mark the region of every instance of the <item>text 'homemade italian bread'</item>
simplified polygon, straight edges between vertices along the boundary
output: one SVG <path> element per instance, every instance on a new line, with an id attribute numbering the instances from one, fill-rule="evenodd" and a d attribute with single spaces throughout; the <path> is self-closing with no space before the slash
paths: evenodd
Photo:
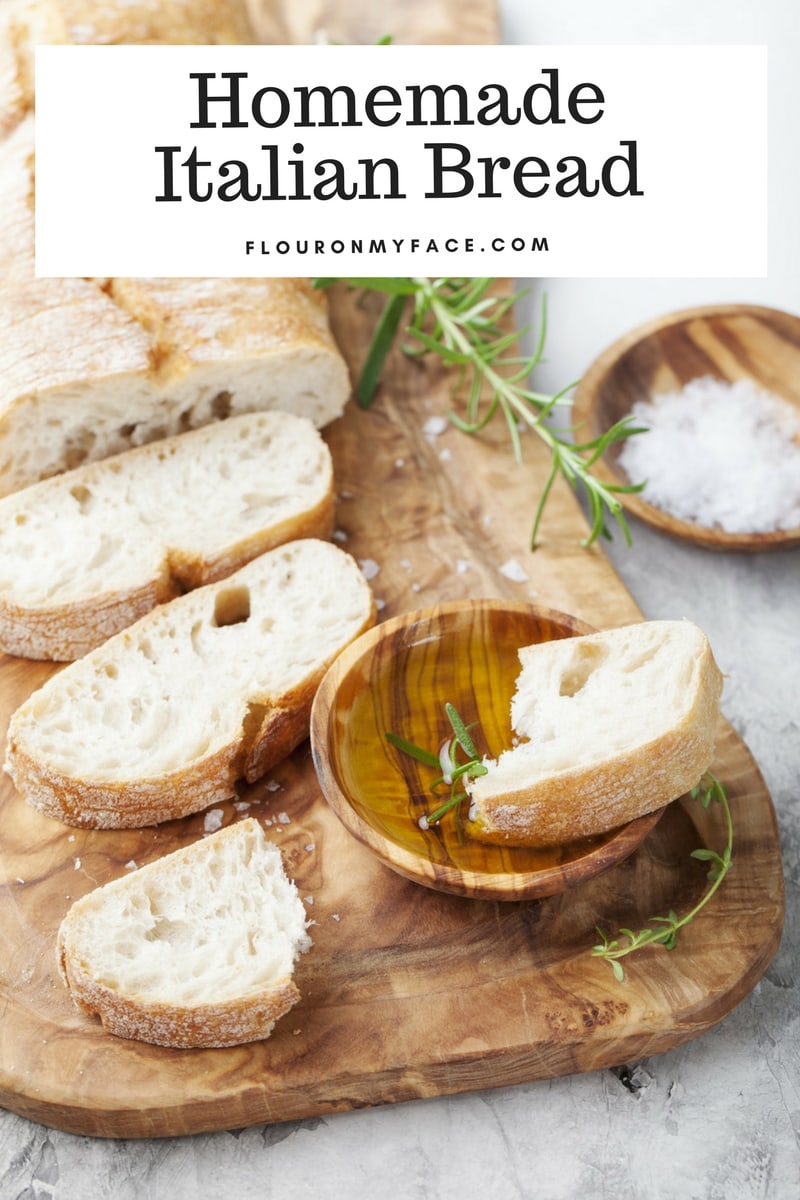
<path id="1" fill-rule="evenodd" d="M 263 1039 L 270 1035 L 275 1022 L 301 998 L 292 977 L 297 957 L 312 945 L 306 929 L 306 913 L 295 886 L 285 875 L 281 854 L 255 819 L 249 817 L 91 892 L 74 903 L 60 925 L 57 941 L 58 967 L 76 1005 L 91 1016 L 99 1016 L 105 1028 L 114 1035 L 171 1047 L 222 1047 Z"/>
<path id="2" fill-rule="evenodd" d="M 604 632 L 529 646 L 518 652 L 522 666 L 511 706 L 512 725 L 521 742 L 494 760 L 484 760 L 488 773 L 465 782 L 470 798 L 470 834 L 482 841 L 526 845 L 557 845 L 610 830 L 666 805 L 696 785 L 712 762 L 723 680 L 704 633 L 689 621 L 650 621 Z"/>
<path id="3" fill-rule="evenodd" d="M 234 796 L 238 779 L 254 780 L 292 751 L 308 734 L 311 703 L 324 671 L 347 644 L 373 623 L 375 608 L 370 589 L 354 559 L 330 543 L 306 538 L 267 552 L 224 581 L 202 587 L 154 609 L 129 628 L 53 676 L 13 714 L 9 726 L 5 766 L 19 791 L 33 807 L 70 825 L 97 828 L 139 827 L 187 815 Z"/>
<path id="4" fill-rule="evenodd" d="M 329 537 L 333 518 L 333 475 L 330 453 L 311 421 L 283 412 L 267 412 L 231 418 L 67 472 L 0 499 L 0 649 L 24 657 L 64 661 L 78 658 L 158 604 L 192 588 L 221 579 L 259 554 L 283 542 L 309 536 Z"/>

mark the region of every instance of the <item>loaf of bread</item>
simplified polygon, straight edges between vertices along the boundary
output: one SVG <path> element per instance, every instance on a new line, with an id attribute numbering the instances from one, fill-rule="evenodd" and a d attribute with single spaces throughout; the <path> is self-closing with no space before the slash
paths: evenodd
<path id="1" fill-rule="evenodd" d="M 218 43 L 253 41 L 244 0 L 170 0 L 124 0 L 4 0 L 0 5 L 0 497 L 77 465 L 200 426 L 222 415 L 279 409 L 307 417 L 319 428 L 340 416 L 350 393 L 349 373 L 328 328 L 326 295 L 301 279 L 70 280 L 34 278 L 34 204 L 33 65 L 35 44 Z"/>
<path id="2" fill-rule="evenodd" d="M 92 891 L 74 903 L 62 921 L 56 942 L 59 970 L 78 1008 L 101 1021 L 110 1034 L 164 1046 L 204 1048 L 230 1046 L 269 1037 L 275 1022 L 301 998 L 293 977 L 297 957 L 310 948 L 305 911 L 294 883 L 286 877 L 280 852 L 254 818 L 245 819 Z"/>
<path id="3" fill-rule="evenodd" d="M 68 40 L 75 44 L 113 45 L 118 44 L 236 44 L 253 42 L 253 33 L 245 0 L 49 0 L 49 5 L 57 10 Z"/>
<path id="4" fill-rule="evenodd" d="M 41 44 L 63 44 L 68 42 L 65 25 L 56 0 L 3 0 L 0 4 L 0 138 L 6 135 L 34 109 L 34 82 L 35 46 Z"/>
<path id="5" fill-rule="evenodd" d="M 34 54 L 36 45 L 87 44 L 223 44 L 252 43 L 254 37 L 246 0 L 83 0 L 3 0 L 0 4 L 0 138 L 34 107 Z"/>
<path id="6" fill-rule="evenodd" d="M 237 780 L 255 781 L 308 737 L 311 702 L 325 670 L 342 649 L 375 620 L 371 591 L 354 559 L 331 543 L 305 538 L 267 552 L 221 582 L 207 585 L 160 606 L 48 680 L 11 716 L 5 765 L 18 790 L 33 807 L 70 825 L 97 828 L 141 827 L 190 814 L 235 796 Z"/>
<path id="7" fill-rule="evenodd" d="M 114 284 L 113 293 L 88 280 L 39 279 L 0 288 L 0 496 L 62 471 L 235 414 L 278 409 L 306 417 L 319 427 L 340 416 L 349 393 L 348 372 L 328 330 L 325 298 L 302 280 L 172 280 Z"/>
<path id="8" fill-rule="evenodd" d="M 466 783 L 470 798 L 470 834 L 481 841 L 537 846 L 557 845 L 609 831 L 647 813 L 658 810 L 696 785 L 712 762 L 723 680 L 704 633 L 689 621 L 650 621 L 604 632 L 529 646 L 520 651 L 521 669 L 511 707 L 512 726 L 521 742 L 485 763 L 488 772 Z"/>
<path id="9" fill-rule="evenodd" d="M 0 499 L 0 649 L 23 657 L 66 661 L 78 658 L 159 604 L 191 589 L 223 578 L 263 552 L 291 539 L 331 536 L 333 514 L 333 477 L 330 451 L 310 421 L 277 411 L 235 417 L 72 470 Z"/>
<path id="10" fill-rule="evenodd" d="M 13 282 L 32 279 L 34 275 L 34 142 L 33 117 L 28 116 L 5 138 L 0 140 L 0 279 L 3 287 Z"/>

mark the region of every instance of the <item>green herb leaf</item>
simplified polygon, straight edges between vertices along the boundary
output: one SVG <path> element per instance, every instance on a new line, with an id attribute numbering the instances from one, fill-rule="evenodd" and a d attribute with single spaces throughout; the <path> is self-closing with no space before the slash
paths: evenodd
<path id="1" fill-rule="evenodd" d="M 546 301 L 542 301 L 538 335 L 532 354 L 517 356 L 510 351 L 530 331 L 502 332 L 502 319 L 525 293 L 493 295 L 491 278 L 375 278 L 351 277 L 340 280 L 324 278 L 313 281 L 320 288 L 337 282 L 390 296 L 375 330 L 357 388 L 358 403 L 365 408 L 371 401 L 390 346 L 401 328 L 404 309 L 399 298 L 413 298 L 404 330 L 403 350 L 410 355 L 433 354 L 445 365 L 458 368 L 457 384 L 466 383 L 467 396 L 462 413 L 450 412 L 450 421 L 463 432 L 477 435 L 500 410 L 505 420 L 516 459 L 522 460 L 521 426 L 529 428 L 545 442 L 552 456 L 552 468 L 536 506 L 531 534 L 531 548 L 535 548 L 545 507 L 555 481 L 560 476 L 575 490 L 583 490 L 588 503 L 592 529 L 583 544 L 588 546 L 599 537 L 611 538 L 608 517 L 615 521 L 629 545 L 632 536 L 617 495 L 641 490 L 644 484 L 612 485 L 596 478 L 592 468 L 612 444 L 647 431 L 626 417 L 601 436 L 582 443 L 568 436 L 572 431 L 559 432 L 548 423 L 556 406 L 566 404 L 574 383 L 550 397 L 529 389 L 524 384 L 540 362 L 544 351 L 547 322 Z"/>
<path id="2" fill-rule="evenodd" d="M 693 921 L 712 898 L 725 878 L 732 864 L 733 840 L 733 822 L 726 791 L 719 780 L 708 772 L 698 785 L 689 792 L 692 799 L 698 799 L 705 809 L 713 801 L 720 803 L 724 810 L 727 832 L 727 842 L 722 855 L 710 848 L 700 848 L 690 853 L 693 859 L 713 863 L 707 877 L 710 885 L 692 909 L 681 917 L 672 909 L 664 916 L 650 917 L 647 927 L 638 932 L 625 928 L 620 929 L 619 933 L 626 941 L 622 945 L 618 939 L 612 940 L 598 928 L 602 941 L 591 949 L 592 956 L 604 958 L 611 965 L 615 978 L 622 982 L 624 975 L 619 960 L 648 945 L 662 945 L 668 950 L 675 950 L 680 930 Z"/>
<path id="3" fill-rule="evenodd" d="M 404 753 L 426 765 L 441 769 L 441 764 L 439 757 L 431 752 L 408 741 L 388 731 L 384 736 L 389 743 Z"/>
<path id="4" fill-rule="evenodd" d="M 450 740 L 447 752 L 450 769 L 446 777 L 440 775 L 430 783 L 430 790 L 435 793 L 440 784 L 446 783 L 450 788 L 450 795 L 448 799 L 432 811 L 425 815 L 428 826 L 436 824 L 451 811 L 455 814 L 459 839 L 461 835 L 460 816 L 459 810 L 464 801 L 468 800 L 468 794 L 459 785 L 464 776 L 474 778 L 487 772 L 475 747 L 468 729 L 453 705 L 447 702 L 445 712 L 454 735 Z M 391 732 L 383 734 L 389 743 L 416 760 L 440 771 L 443 765 L 440 756 Z M 459 750 L 467 756 L 464 761 L 459 761 Z"/>
<path id="5" fill-rule="evenodd" d="M 449 720 L 455 736 L 458 742 L 470 759 L 476 759 L 478 755 L 467 728 L 452 704 L 446 702 L 445 707 L 445 711 Z"/>
<path id="6" fill-rule="evenodd" d="M 372 341 L 358 382 L 357 399 L 360 407 L 367 408 L 372 401 L 386 357 L 393 343 L 406 306 L 406 296 L 400 293 L 390 296 L 386 303 Z"/>

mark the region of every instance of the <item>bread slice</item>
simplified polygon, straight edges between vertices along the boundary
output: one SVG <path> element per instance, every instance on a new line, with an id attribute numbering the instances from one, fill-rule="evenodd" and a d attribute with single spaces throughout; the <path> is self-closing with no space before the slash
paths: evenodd
<path id="1" fill-rule="evenodd" d="M 155 606 L 187 590 L 221 579 L 266 550 L 291 539 L 330 536 L 333 517 L 333 477 L 330 452 L 309 420 L 277 411 L 235 417 L 72 470 L 0 499 L 0 648 L 23 657 L 64 661 L 78 658 Z"/>
<path id="2" fill-rule="evenodd" d="M 30 805 L 70 825 L 97 828 L 141 827 L 190 814 L 236 795 L 237 780 L 253 781 L 292 751 L 308 735 L 311 703 L 324 671 L 344 647 L 375 620 L 372 594 L 354 559 L 330 543 L 304 538 L 265 553 L 222 582 L 205 586 L 161 606 L 45 682 L 10 718 L 5 769 Z"/>
<path id="3" fill-rule="evenodd" d="M 280 852 L 254 818 L 245 819 L 92 891 L 72 905 L 57 931 L 57 955 L 60 973 L 79 1009 L 98 1018 L 113 1035 L 171 1047 L 223 1047 L 267 1038 L 276 1021 L 301 998 L 293 978 L 296 958 L 311 947 L 305 911 L 295 886 L 286 876 Z"/>
<path id="4" fill-rule="evenodd" d="M 469 832 L 481 841 L 538 846 L 556 845 L 609 831 L 671 802 L 697 784 L 712 762 L 723 680 L 704 633 L 688 621 L 650 621 L 594 634 L 529 646 L 520 651 L 521 671 L 511 706 L 511 721 L 521 743 L 485 763 L 488 772 L 466 783 L 471 798 Z"/>
<path id="5" fill-rule="evenodd" d="M 328 329 L 326 299 L 305 280 L 230 280 L 198 279 L 106 284 L 80 279 L 38 279 L 0 287 L 0 496 L 65 470 L 233 415 L 276 409 L 307 417 L 318 429 L 339 416 L 349 395 L 349 374 Z"/>

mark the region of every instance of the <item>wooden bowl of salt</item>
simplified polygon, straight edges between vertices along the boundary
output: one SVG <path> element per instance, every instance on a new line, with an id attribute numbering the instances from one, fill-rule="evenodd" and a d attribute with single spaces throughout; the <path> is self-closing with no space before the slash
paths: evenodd
<path id="1" fill-rule="evenodd" d="M 436 752 L 451 731 L 444 708 L 449 701 L 472 731 L 478 753 L 494 756 L 511 744 L 510 702 L 519 670 L 519 647 L 593 631 L 587 625 L 563 613 L 497 598 L 450 602 L 389 619 L 356 639 L 332 664 L 318 689 L 311 714 L 311 750 L 320 785 L 327 802 L 350 833 L 386 866 L 415 883 L 463 897 L 504 901 L 530 900 L 553 895 L 591 879 L 631 855 L 655 826 L 664 810 L 658 810 L 610 832 L 557 847 L 539 848 L 479 844 L 460 828 L 456 811 L 432 823 L 426 819 L 441 801 L 431 789 L 439 770 L 422 764 L 391 745 L 387 733 Z"/>
<path id="2" fill-rule="evenodd" d="M 800 316 L 760 306 L 731 304 L 682 310 L 652 320 L 620 338 L 596 359 L 576 389 L 573 408 L 577 440 L 586 441 L 599 437 L 625 416 L 648 431 L 613 444 L 595 467 L 596 475 L 608 484 L 645 484 L 643 492 L 618 495 L 625 510 L 661 531 L 714 550 L 751 552 L 800 546 Z"/>

